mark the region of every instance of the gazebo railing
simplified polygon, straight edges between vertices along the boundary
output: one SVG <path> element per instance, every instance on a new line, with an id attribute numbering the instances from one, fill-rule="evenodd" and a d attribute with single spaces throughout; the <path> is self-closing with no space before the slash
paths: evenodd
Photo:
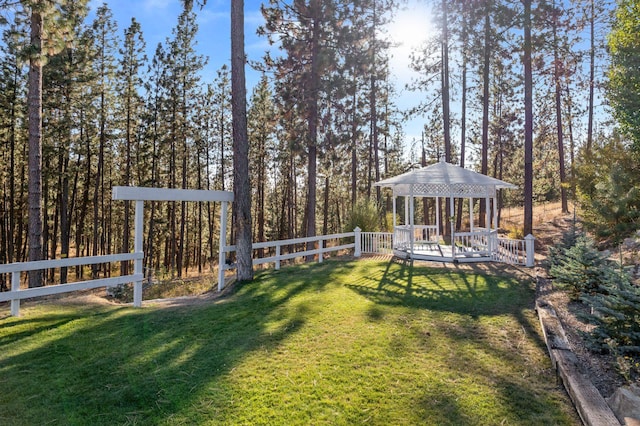
<path id="1" fill-rule="evenodd" d="M 438 228 L 436 225 L 413 225 L 413 233 L 414 241 L 431 242 L 438 242 L 439 237 Z M 395 227 L 395 229 L 406 230 L 410 236 L 411 229 L 411 225 L 400 225 Z"/>
<path id="2" fill-rule="evenodd" d="M 407 226 L 397 226 L 394 228 L 393 241 L 393 248 L 396 250 L 406 250 L 410 249 L 411 245 L 411 229 Z"/>
<path id="3" fill-rule="evenodd" d="M 518 265 L 527 265 L 527 247 L 526 240 L 517 240 L 502 238 L 497 238 L 496 247 L 492 255 L 493 260 L 506 263 Z"/>
<path id="4" fill-rule="evenodd" d="M 497 236 L 497 231 L 491 231 L 481 230 L 483 231 L 465 232 L 456 232 L 454 235 L 454 244 L 456 252 L 477 254 L 484 256 L 489 256 L 492 252 Z"/>

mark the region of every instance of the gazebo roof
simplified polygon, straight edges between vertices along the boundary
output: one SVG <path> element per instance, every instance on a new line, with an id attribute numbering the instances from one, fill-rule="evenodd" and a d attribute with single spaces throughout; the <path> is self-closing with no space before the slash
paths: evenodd
<path id="1" fill-rule="evenodd" d="M 445 162 L 441 161 L 432 165 L 412 170 L 403 174 L 377 182 L 376 186 L 392 188 L 395 196 L 437 197 L 435 196 L 472 197 L 479 198 L 494 197 L 496 189 L 507 188 L 514 189 L 518 186 Z"/>

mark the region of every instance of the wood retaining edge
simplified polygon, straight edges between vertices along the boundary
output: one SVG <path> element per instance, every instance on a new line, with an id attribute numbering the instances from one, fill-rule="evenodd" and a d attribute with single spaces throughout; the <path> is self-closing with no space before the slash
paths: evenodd
<path id="1" fill-rule="evenodd" d="M 571 349 L 560 321 L 553 306 L 543 298 L 536 298 L 536 309 L 553 367 L 556 371 L 557 378 L 562 382 L 584 424 L 588 426 L 603 426 L 622 425 L 594 385 L 582 372 L 577 358 Z"/>

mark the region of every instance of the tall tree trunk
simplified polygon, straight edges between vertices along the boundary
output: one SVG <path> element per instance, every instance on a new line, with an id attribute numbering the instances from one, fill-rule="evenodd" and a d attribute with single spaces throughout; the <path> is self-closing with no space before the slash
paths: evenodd
<path id="1" fill-rule="evenodd" d="M 462 82 L 461 93 L 461 125 L 460 148 L 460 167 L 465 168 L 466 142 L 466 125 L 467 73 L 468 31 L 468 17 L 463 13 L 462 32 L 461 36 L 462 42 L 462 55 L 461 78 Z M 459 199 L 457 209 L 456 229 L 460 230 L 462 226 L 463 199 Z"/>
<path id="2" fill-rule="evenodd" d="M 525 132 L 524 149 L 524 235 L 532 234 L 533 230 L 533 92 L 532 63 L 531 14 L 532 0 L 523 0 L 524 10 L 524 47 L 523 51 L 524 81 Z"/>
<path id="3" fill-rule="evenodd" d="M 442 43 L 442 99 L 443 123 L 444 146 L 445 152 L 445 161 L 450 164 L 451 160 L 451 152 L 450 119 L 449 70 L 449 47 L 448 14 L 448 0 L 442 0 L 443 22 L 443 27 L 442 34 L 443 38 Z"/>
<path id="4" fill-rule="evenodd" d="M 31 16 L 30 33 L 30 41 L 31 47 L 34 51 L 29 61 L 28 86 L 28 100 L 29 144 L 28 162 L 29 166 L 28 200 L 29 208 L 29 261 L 41 260 L 43 256 L 42 230 L 43 226 L 42 211 L 42 81 L 42 44 L 43 20 L 37 8 L 33 8 Z M 39 287 L 43 285 L 43 271 L 29 271 L 29 287 Z"/>
<path id="5" fill-rule="evenodd" d="M 234 226 L 236 235 L 237 279 L 241 281 L 253 280 L 251 218 L 251 190 L 249 176 L 248 154 L 249 148 L 247 129 L 246 104 L 245 60 L 244 39 L 244 0 L 231 0 L 231 29 L 232 79 L 232 110 L 234 181 L 234 208 L 236 220 Z"/>
<path id="6" fill-rule="evenodd" d="M 589 81 L 588 117 L 587 141 L 586 144 L 586 153 L 587 157 L 591 156 L 592 149 L 593 133 L 594 100 L 594 90 L 595 68 L 595 0 L 590 0 L 590 15 L 589 19 L 590 27 L 590 47 L 589 54 L 590 58 Z"/>
<path id="7" fill-rule="evenodd" d="M 319 0 L 313 0 L 311 3 L 311 12 L 314 20 L 311 44 L 311 67 L 309 79 L 310 93 L 307 107 L 308 143 L 307 193 L 307 204 L 305 213 L 306 221 L 306 237 L 316 236 L 316 189 L 317 167 L 317 138 L 318 116 L 318 105 L 320 54 L 320 42 L 319 38 L 320 30 L 320 9 L 321 5 Z M 307 250 L 312 250 L 315 246 L 315 242 L 307 242 Z M 306 260 L 310 260 L 312 256 L 308 256 Z"/>
<path id="8" fill-rule="evenodd" d="M 562 213 L 568 213 L 567 191 L 565 186 L 566 180 L 565 168 L 564 147 L 563 122 L 562 118 L 561 75 L 560 57 L 558 52 L 559 48 L 558 32 L 558 23 L 557 21 L 559 12 L 556 8 L 554 3 L 552 28 L 553 32 L 554 66 L 555 99 L 556 121 L 559 167 L 561 198 L 561 205 Z"/>
<path id="9" fill-rule="evenodd" d="M 370 80 L 371 129 L 373 154 L 374 160 L 374 170 L 375 182 L 380 181 L 380 168 L 378 131 L 377 96 L 377 87 L 376 80 L 377 76 L 376 53 L 377 47 L 376 43 L 377 19 L 376 0 L 373 0 L 373 19 L 371 36 L 372 40 L 371 49 L 371 62 L 372 70 Z M 381 206 L 381 187 L 376 186 L 376 200 L 378 208 Z"/>
<path id="10" fill-rule="evenodd" d="M 481 174 L 488 175 L 488 150 L 489 128 L 489 96 L 490 74 L 491 33 L 490 2 L 489 0 L 486 3 L 484 30 L 483 74 L 483 89 L 482 106 L 483 110 L 482 121 L 482 137 L 481 160 Z M 487 226 L 486 209 L 486 203 L 485 199 L 480 199 L 479 224 L 481 228 Z"/>
<path id="11" fill-rule="evenodd" d="M 358 127 L 356 118 L 357 110 L 357 90 L 355 87 L 352 97 L 353 107 L 351 125 L 351 203 L 352 209 L 354 208 L 357 200 L 357 131 Z M 353 85 L 357 84 L 355 80 Z"/>

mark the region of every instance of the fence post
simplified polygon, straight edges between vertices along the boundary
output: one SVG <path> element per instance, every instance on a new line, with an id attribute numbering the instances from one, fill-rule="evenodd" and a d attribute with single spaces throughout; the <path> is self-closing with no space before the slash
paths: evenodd
<path id="1" fill-rule="evenodd" d="M 11 287 L 11 291 L 16 298 L 11 300 L 11 315 L 16 317 L 19 316 L 20 308 L 20 297 L 18 293 L 17 293 L 20 289 L 20 272 L 12 272 Z"/>
<path id="2" fill-rule="evenodd" d="M 134 251 L 138 253 L 143 251 L 143 232 L 144 214 L 143 210 L 144 204 L 144 200 L 136 200 L 135 203 L 134 230 Z M 134 286 L 133 303 L 135 307 L 141 307 L 142 303 L 142 286 L 143 280 L 134 281 Z M 143 274 L 143 258 L 134 260 L 134 274 Z"/>
<path id="3" fill-rule="evenodd" d="M 280 261 L 281 251 L 281 246 L 282 245 L 278 244 L 276 246 L 276 251 L 275 253 L 276 257 L 275 266 L 275 270 L 279 270 L 281 265 L 281 259 Z"/>
<path id="4" fill-rule="evenodd" d="M 526 267 L 533 267 L 535 262 L 534 261 L 534 244 L 535 238 L 530 234 L 525 237 L 526 253 Z"/>
<path id="5" fill-rule="evenodd" d="M 361 257 L 361 229 L 357 226 L 354 230 L 354 241 L 355 245 L 354 250 L 354 257 L 357 257 L 355 258 Z"/>
<path id="6" fill-rule="evenodd" d="M 219 246 L 219 258 L 218 281 L 218 291 L 222 291 L 224 287 L 226 260 L 226 256 L 225 252 L 226 244 L 227 220 L 227 213 L 228 203 L 222 200 L 221 205 L 220 227 Z"/>
<path id="7" fill-rule="evenodd" d="M 319 249 L 318 258 L 318 262 L 321 263 L 323 262 L 323 250 L 324 246 L 323 242 L 324 242 L 322 238 L 319 238 L 317 242 L 317 245 Z"/>

